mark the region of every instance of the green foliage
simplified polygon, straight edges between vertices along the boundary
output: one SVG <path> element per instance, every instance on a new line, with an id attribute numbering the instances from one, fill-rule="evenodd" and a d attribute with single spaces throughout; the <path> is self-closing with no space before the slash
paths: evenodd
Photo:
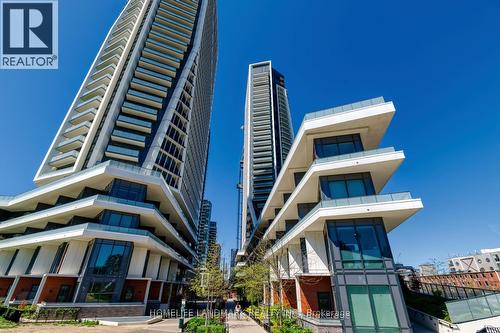
<path id="1" fill-rule="evenodd" d="M 17 324 L 2 317 L 0 317 L 0 329 L 4 329 L 13 328 L 17 326 Z"/>
<path id="2" fill-rule="evenodd" d="M 264 261 L 255 261 L 244 266 L 237 268 L 236 273 L 236 278 L 235 287 L 242 289 L 245 298 L 251 303 L 255 304 L 263 301 L 264 293 L 264 288 L 269 278 L 269 264 Z"/>
<path id="3" fill-rule="evenodd" d="M 19 322 L 20 316 L 21 318 L 22 311 L 16 308 L 10 307 L 2 307 L 4 306 L 0 307 L 0 317 L 1 317 L 7 320 L 15 323 Z"/>
<path id="4" fill-rule="evenodd" d="M 194 276 L 191 282 L 190 289 L 199 297 L 207 298 L 208 297 L 216 298 L 221 297 L 226 293 L 228 289 L 225 283 L 224 276 L 220 266 L 220 254 L 216 246 L 209 248 L 206 262 L 198 264 L 194 271 Z"/>
<path id="5" fill-rule="evenodd" d="M 450 321 L 449 315 L 445 303 L 446 299 L 437 295 L 432 296 L 415 293 L 409 291 L 403 290 L 406 305 L 415 309 L 423 312 L 438 318 Z"/>
<path id="6" fill-rule="evenodd" d="M 190 319 L 186 325 L 186 331 L 190 333 L 224 333 L 224 325 L 218 320 L 209 320 L 207 328 L 205 325 L 205 318 L 201 317 L 195 317 Z"/>
<path id="7" fill-rule="evenodd" d="M 292 315 L 290 308 L 285 308 L 281 309 L 280 305 L 272 305 L 269 310 L 266 306 L 261 306 L 251 305 L 244 310 L 256 319 L 262 322 L 263 320 L 267 319 L 268 315 L 268 311 L 270 311 L 272 332 L 275 333 L 312 333 L 311 329 L 303 328 L 300 326 L 296 317 Z"/>

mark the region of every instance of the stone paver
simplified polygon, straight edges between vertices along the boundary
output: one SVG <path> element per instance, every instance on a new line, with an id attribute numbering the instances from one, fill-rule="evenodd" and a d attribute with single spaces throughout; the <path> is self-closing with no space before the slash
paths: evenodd
<path id="1" fill-rule="evenodd" d="M 239 320 L 231 316 L 228 317 L 228 321 L 229 333 L 267 333 L 264 329 L 253 320 L 246 315 L 242 314 Z"/>

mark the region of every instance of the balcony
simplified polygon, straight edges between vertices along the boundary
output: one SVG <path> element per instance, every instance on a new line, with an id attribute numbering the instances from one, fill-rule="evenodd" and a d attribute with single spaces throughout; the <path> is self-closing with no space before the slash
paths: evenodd
<path id="1" fill-rule="evenodd" d="M 152 107 L 161 108 L 162 106 L 163 99 L 160 97 L 144 93 L 136 90 L 130 89 L 129 89 L 126 96 L 127 100 L 140 103 L 151 106 Z"/>
<path id="2" fill-rule="evenodd" d="M 76 136 L 80 136 L 86 134 L 89 130 L 92 124 L 91 122 L 87 121 L 70 127 L 66 129 L 63 133 L 64 137 L 71 138 L 75 137 Z"/>
<path id="3" fill-rule="evenodd" d="M 111 137 L 114 142 L 119 142 L 132 145 L 138 146 L 142 148 L 144 148 L 145 144 L 145 136 L 127 132 L 115 129 L 112 133 Z"/>
<path id="4" fill-rule="evenodd" d="M 158 120 L 157 119 L 157 115 L 158 111 L 155 109 L 136 104 L 127 101 L 123 103 L 122 108 L 122 112 L 143 118 L 150 119 L 154 121 Z"/>
<path id="5" fill-rule="evenodd" d="M 87 91 L 86 91 L 80 96 L 80 100 L 85 101 L 87 101 L 93 98 L 97 97 L 101 97 L 105 94 L 107 86 L 102 84 L 101 85 L 94 87 L 90 89 L 89 87 Z"/>
<path id="6" fill-rule="evenodd" d="M 73 239 L 79 239 L 86 240 L 96 238 L 112 239 L 126 241 L 131 241 L 139 245 L 158 251 L 183 264 L 188 267 L 192 268 L 192 264 L 178 253 L 170 246 L 148 231 L 139 229 L 128 228 L 92 223 L 86 223 L 78 225 L 65 227 L 59 229 L 39 232 L 29 235 L 20 236 L 4 240 L 0 240 L 0 249 L 5 249 L 26 246 L 31 246 L 35 244 L 54 243 L 66 241 Z"/>
<path id="7" fill-rule="evenodd" d="M 142 54 L 146 57 L 166 64 L 172 66 L 176 68 L 180 68 L 180 62 L 179 58 L 174 57 L 162 52 L 146 47 L 145 49 L 144 47 Z"/>
<path id="8" fill-rule="evenodd" d="M 69 151 L 69 152 L 57 155 L 51 158 L 49 162 L 49 165 L 53 167 L 58 168 L 65 167 L 74 164 L 78 156 L 78 152 L 76 151 Z"/>
<path id="9" fill-rule="evenodd" d="M 176 76 L 176 68 L 172 66 L 167 65 L 144 57 L 139 58 L 139 65 L 142 67 L 168 75 L 172 77 L 172 78 Z"/>
<path id="10" fill-rule="evenodd" d="M 110 74 L 107 74 L 103 76 L 94 80 L 89 81 L 86 85 L 86 89 L 88 89 L 90 90 L 95 88 L 99 86 L 103 86 L 107 87 L 108 86 L 110 82 L 112 77 Z"/>
<path id="11" fill-rule="evenodd" d="M 75 109 L 77 112 L 81 112 L 85 111 L 89 109 L 98 109 L 100 105 L 102 100 L 102 96 L 96 96 L 94 97 L 89 99 L 81 102 L 75 106 Z"/>
<path id="12" fill-rule="evenodd" d="M 61 152 L 65 153 L 69 151 L 74 150 L 81 148 L 84 142 L 86 136 L 80 135 L 70 139 L 62 141 L 57 145 L 56 149 Z"/>
<path id="13" fill-rule="evenodd" d="M 137 67 L 135 71 L 134 75 L 139 78 L 153 82 L 163 85 L 167 87 L 171 87 L 172 79 L 171 77 L 163 74 L 158 73 L 148 69 L 140 67 Z"/>
<path id="14" fill-rule="evenodd" d="M 379 217 L 383 219 L 387 232 L 391 231 L 422 208 L 424 208 L 420 199 L 413 199 L 409 192 L 403 192 L 399 193 L 383 194 L 322 201 L 317 204 L 293 227 L 275 244 L 270 252 L 274 252 L 283 246 L 287 244 L 293 239 L 300 236 L 306 231 L 323 231 L 325 220 L 347 219 L 354 218 Z M 281 219 L 275 219 L 265 233 L 263 238 L 274 238 L 276 232 L 285 230 L 285 221 Z"/>
<path id="15" fill-rule="evenodd" d="M 153 83 L 134 77 L 131 81 L 131 87 L 137 90 L 140 90 L 148 93 L 157 95 L 163 98 L 167 97 L 167 88 L 164 86 Z"/>
<path id="16" fill-rule="evenodd" d="M 133 162 L 138 162 L 139 155 L 139 151 L 127 148 L 117 146 L 109 144 L 107 148 L 105 154 L 108 157 L 112 158 L 116 158 Z"/>
<path id="17" fill-rule="evenodd" d="M 69 122 L 73 125 L 77 125 L 83 122 L 91 122 L 94 118 L 96 114 L 97 110 L 93 108 L 80 113 L 77 113 L 70 118 Z"/>
<path id="18" fill-rule="evenodd" d="M 150 134 L 152 125 L 151 122 L 140 120 L 135 118 L 129 117 L 122 115 L 120 115 L 115 124 L 121 127 L 131 129 Z"/>

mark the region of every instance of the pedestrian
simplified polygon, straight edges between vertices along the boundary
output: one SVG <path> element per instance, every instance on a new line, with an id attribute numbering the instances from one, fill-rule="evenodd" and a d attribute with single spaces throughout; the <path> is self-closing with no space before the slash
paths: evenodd
<path id="1" fill-rule="evenodd" d="M 241 306 L 239 302 L 238 301 L 235 307 L 236 316 L 239 321 L 241 314 Z"/>

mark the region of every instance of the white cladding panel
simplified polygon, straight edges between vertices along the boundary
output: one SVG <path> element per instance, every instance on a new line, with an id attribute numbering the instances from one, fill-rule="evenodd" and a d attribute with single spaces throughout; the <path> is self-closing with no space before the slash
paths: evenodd
<path id="1" fill-rule="evenodd" d="M 143 272 L 147 254 L 147 250 L 146 248 L 134 247 L 129 267 L 128 273 L 128 277 L 142 277 Z"/>
<path id="2" fill-rule="evenodd" d="M 170 267 L 168 275 L 168 280 L 171 281 L 175 280 L 175 279 L 177 275 L 177 271 L 178 263 L 176 262 L 171 262 L 170 265 Z"/>
<path id="3" fill-rule="evenodd" d="M 306 242 L 307 258 L 309 273 L 328 273 L 328 261 L 326 251 L 324 235 L 322 231 L 315 231 L 313 232 L 306 232 L 305 235 Z"/>
<path id="4" fill-rule="evenodd" d="M 4 275 L 12 259 L 13 255 L 15 251 L 0 251 L 0 275 Z"/>
<path id="5" fill-rule="evenodd" d="M 159 280 L 167 280 L 168 276 L 169 269 L 170 263 L 170 259 L 163 257 L 161 261 L 159 276 Z"/>
<path id="6" fill-rule="evenodd" d="M 25 274 L 26 270 L 27 269 L 31 259 L 34 252 L 34 249 L 26 248 L 21 248 L 18 253 L 10 270 L 9 275 L 20 275 Z"/>
<path id="7" fill-rule="evenodd" d="M 84 258 L 88 242 L 84 241 L 73 240 L 69 242 L 69 243 L 61 266 L 59 270 L 59 274 L 78 274 L 83 260 Z"/>
<path id="8" fill-rule="evenodd" d="M 290 244 L 288 248 L 288 254 L 289 266 L 290 274 L 292 277 L 296 274 L 298 274 L 302 273 L 302 265 L 300 247 L 298 244 Z"/>
<path id="9" fill-rule="evenodd" d="M 154 279 L 158 278 L 157 277 L 158 272 L 160 263 L 161 255 L 157 254 L 152 254 L 150 253 L 149 259 L 146 272 L 146 277 Z"/>
<path id="10" fill-rule="evenodd" d="M 41 275 L 49 272 L 56 253 L 59 246 L 53 245 L 45 245 L 40 248 L 39 252 L 32 269 L 30 274 L 37 275 Z"/>

